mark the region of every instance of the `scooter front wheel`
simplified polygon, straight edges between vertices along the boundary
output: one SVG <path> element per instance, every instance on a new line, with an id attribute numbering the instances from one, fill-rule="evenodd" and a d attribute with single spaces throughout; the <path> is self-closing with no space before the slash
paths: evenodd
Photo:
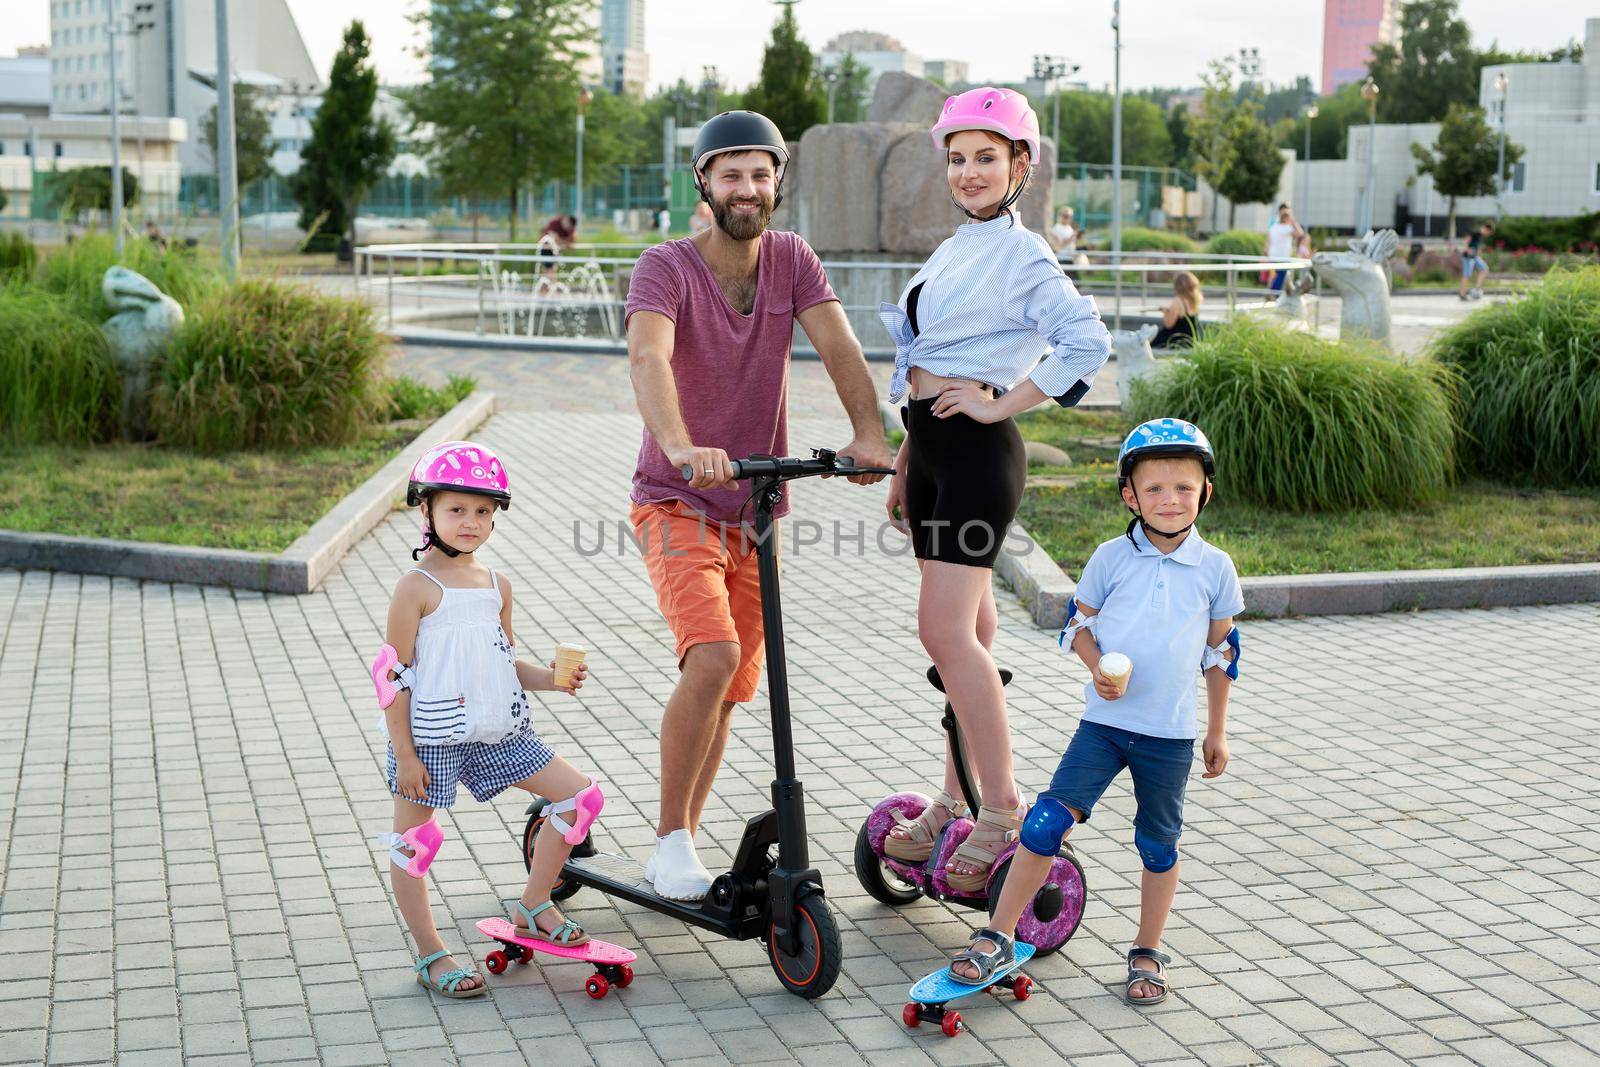
<path id="1" fill-rule="evenodd" d="M 874 848 L 871 838 L 871 819 L 864 821 L 858 834 L 854 856 L 855 872 L 861 886 L 876 900 L 892 907 L 898 907 L 912 902 L 922 896 L 922 889 L 906 881 L 889 867 Z"/>
<path id="2" fill-rule="evenodd" d="M 775 936 L 775 924 L 769 924 L 766 940 L 770 964 L 783 986 L 790 992 L 807 999 L 814 999 L 827 993 L 836 981 L 842 962 L 842 948 L 839 930 L 823 896 L 818 893 L 810 893 L 795 906 L 794 920 L 798 942 L 798 953 L 792 957 L 781 948 Z"/>

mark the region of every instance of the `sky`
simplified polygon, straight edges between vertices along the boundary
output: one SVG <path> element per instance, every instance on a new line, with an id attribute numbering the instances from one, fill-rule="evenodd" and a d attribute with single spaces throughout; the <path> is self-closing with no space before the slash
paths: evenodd
<path id="1" fill-rule="evenodd" d="M 1035 51 L 1063 55 L 1082 66 L 1077 77 L 1095 87 L 1110 85 L 1114 73 L 1110 0 L 983 0 L 979 4 L 941 0 L 802 0 L 794 8 L 803 37 L 817 51 L 835 34 L 856 28 L 888 33 L 921 57 L 967 60 L 973 80 L 1018 82 L 1028 76 Z M 1287 84 L 1303 73 L 1319 84 L 1323 3 L 1312 0 L 1269 0 L 1259 4 L 1232 0 L 1127 0 L 1122 6 L 1122 76 L 1125 87 L 1195 85 L 1207 60 L 1248 47 L 1259 48 L 1264 81 Z M 754 81 L 778 7 L 763 0 L 646 0 L 646 37 L 653 87 L 683 77 L 698 83 L 705 65 L 716 65 L 724 81 L 740 88 Z M 403 84 L 421 79 L 422 67 L 411 54 L 417 37 L 405 14 L 426 5 L 423 0 L 288 0 L 315 62 L 325 75 L 345 24 L 362 17 L 374 42 L 374 61 L 385 84 Z M 1551 48 L 1583 35 L 1584 16 L 1600 14 L 1577 0 L 1461 0 L 1459 8 L 1480 47 L 1495 39 L 1504 48 Z M 48 41 L 49 0 L 0 0 L 0 57 L 12 54 L 17 46 Z"/>

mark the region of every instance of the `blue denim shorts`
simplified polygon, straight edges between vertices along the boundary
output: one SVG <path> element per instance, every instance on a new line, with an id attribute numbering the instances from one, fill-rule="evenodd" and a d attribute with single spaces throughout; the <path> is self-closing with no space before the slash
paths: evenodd
<path id="1" fill-rule="evenodd" d="M 1183 802 L 1193 757 L 1194 739 L 1153 737 L 1090 721 L 1081 721 L 1048 786 L 1043 794 L 1083 813 L 1083 821 L 1088 822 L 1094 805 L 1125 766 L 1131 773 L 1137 808 L 1134 827 L 1156 842 L 1176 844 L 1181 834 Z"/>
<path id="2" fill-rule="evenodd" d="M 1473 274 L 1479 272 L 1487 273 L 1488 269 L 1486 261 L 1479 255 L 1464 255 L 1462 261 L 1462 275 L 1469 277 Z"/>
<path id="3" fill-rule="evenodd" d="M 422 805 L 435 808 L 451 808 L 455 802 L 458 783 L 466 785 L 476 800 L 484 804 L 499 793 L 537 773 L 549 763 L 555 754 L 535 733 L 527 731 L 495 744 L 470 743 L 448 746 L 416 746 L 416 753 L 428 772 L 430 781 Z M 387 758 L 387 779 L 391 793 L 397 795 L 397 762 L 391 742 Z"/>

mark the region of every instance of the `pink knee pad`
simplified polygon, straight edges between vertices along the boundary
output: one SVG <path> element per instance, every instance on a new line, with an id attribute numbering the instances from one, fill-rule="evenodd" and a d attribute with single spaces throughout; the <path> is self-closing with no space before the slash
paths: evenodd
<path id="1" fill-rule="evenodd" d="M 414 878 L 423 877 L 442 846 L 443 835 L 442 828 L 434 819 L 430 820 L 401 834 L 391 832 L 378 835 L 376 840 L 391 847 L 391 861 Z M 402 846 L 411 848 L 413 854 L 408 856 L 401 850 Z"/>
<path id="2" fill-rule="evenodd" d="M 399 664 L 397 653 L 392 645 L 385 644 L 371 665 L 370 672 L 375 686 L 379 707 L 386 710 L 392 703 L 399 690 L 412 688 L 414 681 L 414 673 L 411 667 Z M 397 676 L 393 679 L 389 678 L 392 671 Z"/>
<path id="3" fill-rule="evenodd" d="M 582 842 L 603 808 L 604 800 L 602 791 L 597 781 L 590 777 L 589 784 L 571 798 L 551 805 L 544 810 L 549 823 L 561 833 L 568 844 L 576 845 Z M 562 812 L 576 812 L 571 822 L 561 817 Z"/>

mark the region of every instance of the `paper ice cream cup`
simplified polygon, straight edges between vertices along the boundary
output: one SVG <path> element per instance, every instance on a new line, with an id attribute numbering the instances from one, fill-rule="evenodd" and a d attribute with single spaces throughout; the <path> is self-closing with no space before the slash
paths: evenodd
<path id="1" fill-rule="evenodd" d="M 1104 655 L 1101 659 L 1099 665 L 1099 671 L 1121 691 L 1126 691 L 1133 667 L 1131 660 L 1124 654 L 1114 652 Z"/>

